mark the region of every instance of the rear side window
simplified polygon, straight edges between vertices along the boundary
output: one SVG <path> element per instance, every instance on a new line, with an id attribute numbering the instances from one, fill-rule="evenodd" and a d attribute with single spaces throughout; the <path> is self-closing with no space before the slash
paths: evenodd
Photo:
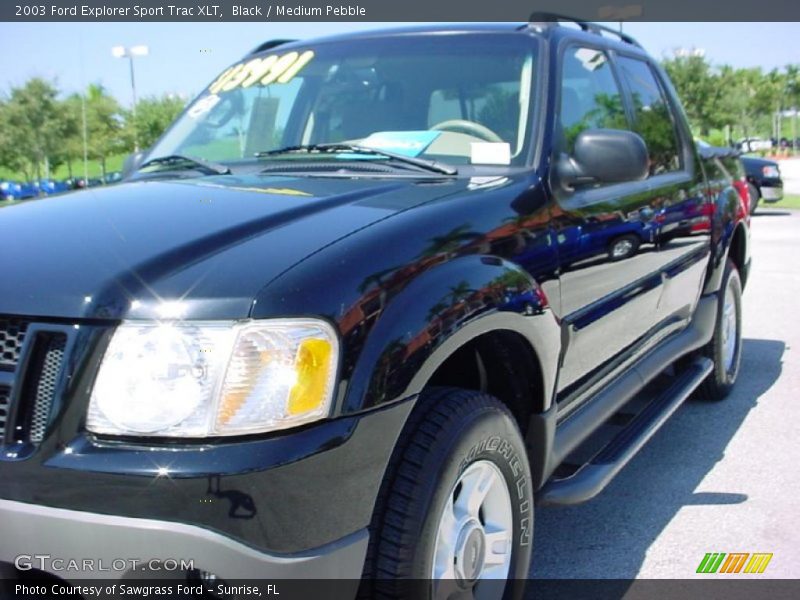
<path id="1" fill-rule="evenodd" d="M 649 65 L 643 61 L 626 57 L 621 57 L 617 60 L 621 73 L 631 94 L 635 120 L 634 130 L 641 135 L 647 145 L 650 158 L 650 176 L 681 170 L 681 164 L 678 137 L 670 107 L 661 87 Z"/>
<path id="2" fill-rule="evenodd" d="M 574 47 L 567 50 L 563 60 L 560 96 L 561 96 L 557 136 L 560 152 L 572 154 L 577 136 L 584 130 L 597 128 L 630 129 L 626 119 L 621 92 L 613 73 L 608 58 L 604 52 L 586 47 Z"/>

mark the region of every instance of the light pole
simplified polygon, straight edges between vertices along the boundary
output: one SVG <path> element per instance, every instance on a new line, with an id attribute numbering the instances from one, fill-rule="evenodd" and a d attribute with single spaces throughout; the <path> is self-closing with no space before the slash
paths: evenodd
<path id="1" fill-rule="evenodd" d="M 131 46 L 133 47 L 119 46 L 112 47 L 112 55 L 117 58 L 128 58 L 129 62 L 133 101 L 132 108 L 134 143 L 134 148 L 137 153 L 139 151 L 138 140 L 138 135 L 136 119 L 136 111 L 137 99 L 135 83 L 134 66 L 134 56 L 147 56 L 149 53 L 149 47 L 145 45 Z"/>

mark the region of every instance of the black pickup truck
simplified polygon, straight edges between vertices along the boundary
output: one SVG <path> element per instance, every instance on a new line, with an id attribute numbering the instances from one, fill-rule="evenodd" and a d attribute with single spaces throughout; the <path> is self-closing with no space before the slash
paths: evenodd
<path id="1" fill-rule="evenodd" d="M 750 196 L 751 214 L 755 213 L 759 203 L 762 199 L 767 203 L 774 203 L 783 199 L 783 183 L 780 171 L 779 164 L 775 161 L 752 156 L 742 156 L 741 161 L 745 170 L 748 189 Z"/>
<path id="2" fill-rule="evenodd" d="M 597 495 L 689 395 L 722 400 L 736 381 L 741 355 L 741 294 L 750 264 L 747 223 L 739 216 L 740 197 L 722 169 L 698 154 L 677 96 L 660 66 L 630 37 L 585 22 L 570 28 L 548 15 L 535 15 L 530 23 L 426 27 L 261 45 L 215 79 L 149 151 L 131 161 L 125 183 L 0 209 L 0 237 L 15 249 L 0 256 L 0 560 L 17 575 L 44 572 L 70 582 L 103 564 L 120 578 L 152 571 L 209 581 L 338 577 L 361 581 L 361 595 L 434 597 L 446 583 L 476 596 L 494 579 L 513 596 L 525 582 L 531 561 L 534 505 L 580 503 Z"/>

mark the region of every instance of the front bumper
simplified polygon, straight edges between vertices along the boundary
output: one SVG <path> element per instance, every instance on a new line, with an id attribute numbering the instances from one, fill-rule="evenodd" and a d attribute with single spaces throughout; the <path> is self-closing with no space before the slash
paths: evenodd
<path id="1" fill-rule="evenodd" d="M 0 562 L 13 562 L 16 556 L 41 552 L 65 559 L 112 557 L 150 560 L 166 556 L 176 560 L 194 558 L 199 569 L 234 578 L 257 573 L 261 577 L 324 577 L 326 573 L 358 579 L 363 566 L 365 532 L 372 516 L 375 500 L 396 440 L 414 403 L 414 398 L 359 415 L 344 416 L 301 429 L 261 437 L 211 441 L 203 445 L 96 439 L 76 427 L 86 409 L 69 401 L 50 435 L 29 455 L 17 456 L 8 445 L 0 451 Z"/>
<path id="2" fill-rule="evenodd" d="M 227 537 L 200 527 L 172 522 L 114 516 L 61 509 L 4 500 L 0 500 L 0 560 L 26 569 L 30 566 L 68 580 L 91 578 L 124 578 L 150 576 L 175 576 L 177 569 L 190 565 L 194 568 L 211 572 L 224 580 L 247 579 L 312 579 L 344 578 L 356 580 L 360 577 L 368 542 L 366 529 L 320 548 L 293 555 L 279 555 L 261 552 Z"/>
<path id="3" fill-rule="evenodd" d="M 0 391 L 11 392 L 12 421 L 29 434 L 27 415 L 33 410 L 39 362 L 25 357 L 45 354 L 55 336 L 65 337 L 47 421 L 37 438 L 7 434 L 0 442 L 0 500 L 73 513 L 195 527 L 253 549 L 266 556 L 293 556 L 331 545 L 368 527 L 378 491 L 397 438 L 414 403 L 413 397 L 366 412 L 342 415 L 300 428 L 261 435 L 189 441 L 149 439 L 112 439 L 88 434 L 85 425 L 89 395 L 99 361 L 112 329 L 105 324 L 83 323 L 76 325 L 30 322 L 15 372 L 0 371 Z M 12 519 L 0 516 L 9 533 L 0 535 L 0 551 L 4 557 L 27 553 L 37 539 L 6 523 Z M 53 540 L 55 548 L 68 542 Z M 124 544 L 117 551 L 126 557 Z M 204 568 L 214 573 L 213 564 Z"/>
<path id="4" fill-rule="evenodd" d="M 762 184 L 760 191 L 762 199 L 766 202 L 775 202 L 779 201 L 783 199 L 783 187 L 780 185 L 768 185 Z"/>

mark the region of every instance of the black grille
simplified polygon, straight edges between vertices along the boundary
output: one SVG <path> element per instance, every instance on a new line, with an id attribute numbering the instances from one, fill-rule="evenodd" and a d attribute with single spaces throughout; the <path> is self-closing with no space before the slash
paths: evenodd
<path id="1" fill-rule="evenodd" d="M 63 361 L 66 338 L 62 333 L 49 338 L 46 349 L 44 353 L 35 388 L 34 402 L 29 425 L 29 441 L 36 443 L 41 442 L 44 436 L 45 430 L 49 422 L 51 408 L 55 394 L 56 385 Z"/>
<path id="2" fill-rule="evenodd" d="M 70 330 L 67 325 L 42 323 L 29 319 L 12 316 L 0 316 L 0 444 L 31 442 L 37 444 L 43 441 L 53 411 L 65 357 Z"/>
<path id="3" fill-rule="evenodd" d="M 27 329 L 29 321 L 17 318 L 0 317 L 0 365 L 15 367 L 19 360 L 20 353 Z"/>
<path id="4" fill-rule="evenodd" d="M 3 439 L 5 433 L 6 423 L 9 416 L 10 404 L 10 389 L 6 387 L 0 387 L 0 440 Z"/>

